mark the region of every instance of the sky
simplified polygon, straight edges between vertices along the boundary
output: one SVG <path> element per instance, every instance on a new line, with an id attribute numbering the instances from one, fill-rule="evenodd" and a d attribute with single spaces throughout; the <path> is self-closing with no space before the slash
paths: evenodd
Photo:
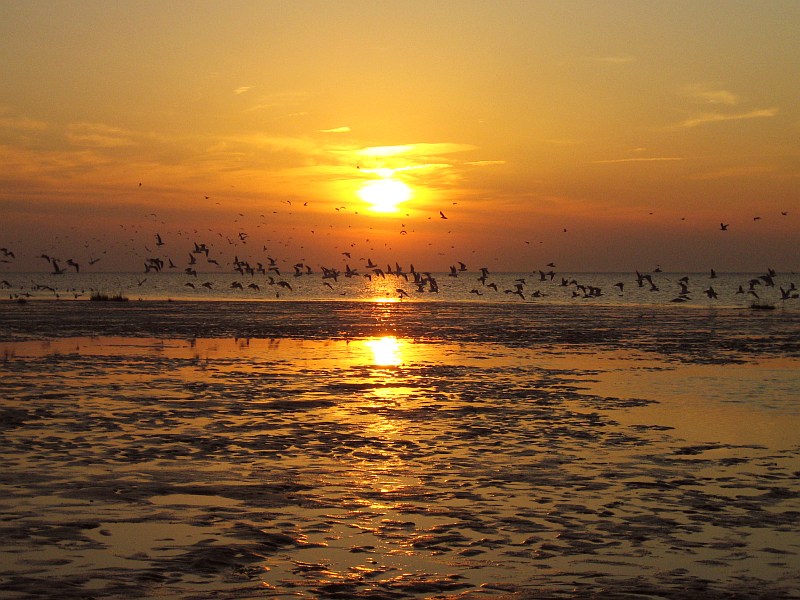
<path id="1" fill-rule="evenodd" d="M 536 270 L 551 262 L 568 271 L 731 271 L 800 271 L 800 1 L 783 1 L 414 1 L 71 1 L 6 0 L 0 4 L 0 246 L 15 256 L 0 254 L 0 271 L 50 269 L 40 254 L 70 258 L 103 270 L 135 270 L 156 253 L 183 261 L 195 242 L 209 244 L 221 261 L 269 256 L 288 263 L 340 266 L 346 251 L 356 260 L 412 262 L 429 270 L 445 270 L 456 261 L 508 271 Z M 370 205 L 374 201 L 399 201 L 395 209 Z"/>

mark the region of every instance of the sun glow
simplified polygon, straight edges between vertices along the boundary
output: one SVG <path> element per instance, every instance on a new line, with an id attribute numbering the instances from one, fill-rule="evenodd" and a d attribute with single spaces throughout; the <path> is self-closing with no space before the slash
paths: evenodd
<path id="1" fill-rule="evenodd" d="M 364 344 L 372 351 L 375 365 L 382 366 L 396 366 L 402 364 L 402 354 L 400 341 L 395 336 L 386 336 L 369 340 Z"/>
<path id="2" fill-rule="evenodd" d="M 389 178 L 382 179 L 368 182 L 358 191 L 358 196 L 371 205 L 371 209 L 376 212 L 388 213 L 395 212 L 399 204 L 408 200 L 411 196 L 412 192 L 408 185 L 397 180 Z"/>

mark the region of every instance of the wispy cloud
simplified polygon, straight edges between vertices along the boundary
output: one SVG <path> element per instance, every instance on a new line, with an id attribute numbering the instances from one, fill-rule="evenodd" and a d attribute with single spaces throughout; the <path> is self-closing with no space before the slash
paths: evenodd
<path id="1" fill-rule="evenodd" d="M 126 146 L 131 146 L 136 144 L 138 135 L 134 132 L 120 128 L 97 123 L 74 123 L 67 126 L 66 135 L 67 140 L 74 145 L 86 147 L 107 148 Z"/>
<path id="2" fill-rule="evenodd" d="M 741 113 L 723 114 L 725 113 L 705 113 L 698 116 L 687 119 L 680 123 L 681 127 L 690 128 L 713 122 L 734 121 L 762 118 L 768 118 L 776 116 L 780 110 L 776 107 L 764 109 L 758 109 Z"/>
<path id="3" fill-rule="evenodd" d="M 358 151 L 358 155 L 365 156 L 375 157 L 404 156 L 428 156 L 445 154 L 468 151 L 476 149 L 476 147 L 468 144 L 450 143 L 445 142 L 443 143 L 421 143 L 390 146 L 377 146 L 364 148 Z"/>
<path id="4" fill-rule="evenodd" d="M 753 176 L 776 171 L 773 167 L 756 165 L 746 166 L 732 167 L 710 171 L 693 175 L 687 177 L 687 179 L 698 180 L 712 180 Z"/>
<path id="5" fill-rule="evenodd" d="M 590 161 L 594 164 L 626 163 L 627 162 L 653 162 L 676 161 L 682 161 L 686 159 L 680 157 L 632 157 L 634 158 L 607 159 Z"/>
<path id="6" fill-rule="evenodd" d="M 466 163 L 467 165 L 474 166 L 493 166 L 504 165 L 508 162 L 504 160 L 483 160 L 481 161 L 471 161 Z"/>
<path id="7" fill-rule="evenodd" d="M 318 129 L 317 132 L 324 133 L 346 133 L 351 131 L 350 127 L 344 126 L 335 128 L 327 129 Z"/>
<path id="8" fill-rule="evenodd" d="M 0 128 L 27 131 L 42 131 L 47 129 L 47 124 L 41 121 L 31 119 L 24 117 L 10 117 L 0 116 Z"/>
<path id="9" fill-rule="evenodd" d="M 614 65 L 631 63 L 636 61 L 635 57 L 628 55 L 624 55 L 616 56 L 610 55 L 612 56 L 602 56 L 590 57 L 590 60 L 597 63 L 606 64 L 610 64 Z"/>
<path id="10" fill-rule="evenodd" d="M 705 83 L 698 83 L 684 86 L 681 91 L 682 95 L 695 101 L 707 104 L 724 105 L 733 106 L 739 104 L 741 100 L 739 96 L 728 90 L 721 88 L 719 84 Z"/>
<path id="11" fill-rule="evenodd" d="M 569 146 L 585 144 L 587 142 L 582 139 L 560 138 L 550 138 L 540 140 L 544 143 L 550 144 L 558 146 Z"/>
<path id="12" fill-rule="evenodd" d="M 235 94 L 239 95 L 243 94 L 254 88 L 251 86 L 242 86 L 237 88 L 234 91 Z"/>

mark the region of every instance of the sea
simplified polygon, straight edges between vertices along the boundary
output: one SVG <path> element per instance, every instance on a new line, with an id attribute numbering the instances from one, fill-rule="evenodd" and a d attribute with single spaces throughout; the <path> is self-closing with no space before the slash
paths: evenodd
<path id="1" fill-rule="evenodd" d="M 0 290 L 11 299 L 89 300 L 93 295 L 122 297 L 132 300 L 204 300 L 401 301 L 511 303 L 628 306 L 652 306 L 668 304 L 709 307 L 800 309 L 799 293 L 795 284 L 800 277 L 793 273 L 775 273 L 769 270 L 759 273 L 557 273 L 553 272 L 483 273 L 476 271 L 419 274 L 409 273 L 340 272 L 334 277 L 320 272 L 303 274 L 272 272 L 265 274 L 245 275 L 235 272 L 210 272 L 193 275 L 167 271 L 143 273 L 75 273 L 70 270 L 58 275 L 47 273 L 0 273 Z"/>
<path id="2" fill-rule="evenodd" d="M 517 600 L 582 598 L 695 600 L 800 598 L 800 308 L 791 274 L 625 273 L 490 273 L 432 273 L 419 285 L 412 274 L 324 274 L 156 273 L 3 273 L 0 306 L 0 537 L 0 597 L 9 598 L 343 599 Z"/>

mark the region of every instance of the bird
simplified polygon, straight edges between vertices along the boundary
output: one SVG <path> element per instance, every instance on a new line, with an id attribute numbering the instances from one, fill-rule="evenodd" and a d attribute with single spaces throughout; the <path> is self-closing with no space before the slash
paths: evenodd
<path id="1" fill-rule="evenodd" d="M 441 211 L 439 211 L 440 217 L 442 219 L 448 219 L 448 217 Z"/>
<path id="2" fill-rule="evenodd" d="M 726 231 L 728 230 L 729 224 L 726 224 L 721 222 L 720 225 L 720 230 L 722 231 Z"/>
<path id="3" fill-rule="evenodd" d="M 53 258 L 51 261 L 53 268 L 52 274 L 55 275 L 60 275 L 64 273 L 66 269 L 62 269 L 59 265 L 57 259 Z"/>

